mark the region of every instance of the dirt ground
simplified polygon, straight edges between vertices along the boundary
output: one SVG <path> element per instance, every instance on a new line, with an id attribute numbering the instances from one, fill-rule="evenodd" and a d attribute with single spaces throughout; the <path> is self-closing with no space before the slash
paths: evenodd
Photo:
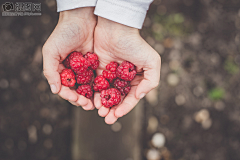
<path id="1" fill-rule="evenodd" d="M 240 0 L 155 0 L 148 12 L 141 34 L 148 43 L 159 52 L 162 58 L 161 79 L 160 86 L 147 95 L 144 101 L 144 116 L 142 124 L 142 159 L 153 160 L 240 160 L 240 76 L 239 72 L 240 62 Z M 47 0 L 42 2 L 42 16 L 36 17 L 0 17 L 0 128 L 0 160 L 38 160 L 42 159 L 51 160 L 60 160 L 71 159 L 71 144 L 72 106 L 57 96 L 51 94 L 48 84 L 42 73 L 42 63 L 41 48 L 57 23 L 58 15 L 55 1 Z M 158 132 L 162 134 L 165 140 L 165 145 L 157 148 L 155 136 Z"/>

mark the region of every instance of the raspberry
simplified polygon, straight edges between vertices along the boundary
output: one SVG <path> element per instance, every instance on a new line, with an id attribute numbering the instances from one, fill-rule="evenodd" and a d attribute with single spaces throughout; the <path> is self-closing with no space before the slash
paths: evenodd
<path id="1" fill-rule="evenodd" d="M 117 69 L 117 76 L 122 79 L 126 81 L 132 81 L 135 77 L 137 72 L 136 70 L 136 66 L 133 64 L 127 61 L 124 61 Z"/>
<path id="2" fill-rule="evenodd" d="M 114 83 L 115 88 L 119 90 L 123 96 L 128 94 L 129 93 L 131 88 L 130 83 L 130 82 L 123 80 L 122 80 L 118 78 L 118 79 L 115 80 Z"/>
<path id="3" fill-rule="evenodd" d="M 77 55 L 82 55 L 82 53 L 74 51 L 75 52 L 70 53 L 67 57 L 63 62 L 63 65 L 67 68 L 71 68 L 70 65 L 70 60 L 69 62 L 70 58 L 71 58 Z"/>
<path id="4" fill-rule="evenodd" d="M 93 92 L 90 85 L 83 85 L 79 86 L 76 90 L 77 93 L 86 97 L 87 98 L 91 98 L 93 94 Z"/>
<path id="5" fill-rule="evenodd" d="M 110 86 L 108 81 L 101 75 L 99 76 L 97 76 L 94 80 L 93 89 L 96 91 L 100 91 L 108 89 Z"/>
<path id="6" fill-rule="evenodd" d="M 76 83 L 75 76 L 74 72 L 70 69 L 64 69 L 61 73 L 60 75 L 61 79 L 61 83 L 65 86 L 69 87 L 73 87 L 75 84 Z"/>
<path id="7" fill-rule="evenodd" d="M 116 71 L 118 67 L 118 63 L 116 62 L 110 62 L 106 67 L 106 69 L 112 72 L 116 72 Z"/>
<path id="8" fill-rule="evenodd" d="M 96 54 L 88 52 L 85 56 L 84 54 L 84 58 L 88 60 L 90 64 L 89 68 L 93 70 L 96 70 L 98 68 L 99 64 L 98 56 Z"/>
<path id="9" fill-rule="evenodd" d="M 75 72 L 79 73 L 80 72 L 85 72 L 90 65 L 90 64 L 82 55 L 78 54 L 73 54 L 75 55 L 70 55 L 69 61 L 70 63 L 71 69 Z"/>
<path id="10" fill-rule="evenodd" d="M 70 67 L 69 57 L 68 57 L 63 61 L 63 65 L 67 68 L 71 68 Z"/>
<path id="11" fill-rule="evenodd" d="M 112 72 L 107 70 L 103 70 L 103 72 L 102 73 L 104 78 L 108 80 L 109 80 L 110 83 L 112 83 L 115 78 L 116 80 L 117 76 L 116 72 Z"/>
<path id="12" fill-rule="evenodd" d="M 110 62 L 106 67 L 107 70 L 104 70 L 102 73 L 104 78 L 108 79 L 111 84 L 115 78 L 116 80 L 117 76 L 116 72 L 118 65 L 118 63 L 114 62 Z"/>
<path id="13" fill-rule="evenodd" d="M 105 106 L 107 108 L 109 108 L 119 104 L 121 100 L 121 94 L 119 90 L 118 92 L 118 90 L 114 88 L 109 88 L 111 89 L 101 91 L 101 96 L 100 94 L 102 105 Z"/>
<path id="14" fill-rule="evenodd" d="M 91 82 L 93 75 L 93 71 L 89 69 L 85 72 L 83 72 L 76 75 L 76 79 L 78 84 L 89 84 Z"/>

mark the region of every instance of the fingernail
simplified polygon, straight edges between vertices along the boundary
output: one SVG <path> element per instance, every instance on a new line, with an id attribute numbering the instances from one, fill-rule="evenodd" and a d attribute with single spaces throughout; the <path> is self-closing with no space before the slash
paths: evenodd
<path id="1" fill-rule="evenodd" d="M 50 84 L 50 86 L 52 93 L 56 93 L 57 91 L 57 90 L 56 86 L 52 84 L 51 86 Z"/>
<path id="2" fill-rule="evenodd" d="M 141 93 L 139 97 L 139 99 L 142 99 L 145 95 L 145 93 Z"/>

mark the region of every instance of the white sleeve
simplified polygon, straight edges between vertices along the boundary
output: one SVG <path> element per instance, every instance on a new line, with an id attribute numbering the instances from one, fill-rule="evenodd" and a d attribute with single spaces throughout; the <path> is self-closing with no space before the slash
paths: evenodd
<path id="1" fill-rule="evenodd" d="M 56 0 L 57 2 L 57 11 L 60 12 L 66 10 L 67 10 L 83 7 L 92 7 L 96 6 L 96 4 L 97 0 Z"/>
<path id="2" fill-rule="evenodd" d="M 148 9 L 153 0 L 97 0 L 97 4 L 96 5 L 94 14 L 101 17 L 126 25 L 132 27 L 136 28 L 141 29 L 146 15 Z"/>

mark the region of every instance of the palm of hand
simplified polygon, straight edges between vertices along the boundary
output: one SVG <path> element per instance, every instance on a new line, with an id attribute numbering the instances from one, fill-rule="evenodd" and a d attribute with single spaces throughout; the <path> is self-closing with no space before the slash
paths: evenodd
<path id="1" fill-rule="evenodd" d="M 149 45 L 141 38 L 139 34 L 127 34 L 125 33 L 118 35 L 109 34 L 109 31 L 106 31 L 106 29 L 97 26 L 95 30 L 94 37 L 94 52 L 98 55 L 100 63 L 99 67 L 97 70 L 97 75 L 101 75 L 103 70 L 105 70 L 105 66 L 112 61 L 118 62 L 119 64 L 124 61 L 129 61 L 138 67 L 137 68 L 138 74 L 135 79 L 131 83 L 132 87 L 131 90 L 122 102 L 117 106 L 112 107 L 111 109 L 103 107 L 101 103 L 100 93 L 95 93 L 94 98 L 94 103 L 95 107 L 100 110 L 98 112 L 100 116 L 105 117 L 105 122 L 108 124 L 113 124 L 116 120 L 129 112 L 134 108 L 141 98 L 139 98 L 140 91 L 143 84 L 139 86 L 140 82 L 144 79 L 143 72 L 145 70 L 151 70 L 155 64 L 157 56 L 151 56 L 151 54 L 146 52 L 146 51 L 150 52 L 153 51 Z M 147 72 L 144 74 L 151 74 L 151 72 Z M 149 76 L 145 75 L 145 78 L 149 78 Z M 155 50 L 153 55 L 156 55 Z"/>
<path id="2" fill-rule="evenodd" d="M 93 38 L 94 28 L 96 24 L 90 23 L 81 22 L 81 20 L 72 19 L 68 20 L 60 21 L 49 38 L 45 44 L 43 48 L 44 60 L 44 74 L 49 81 L 50 84 L 54 82 L 50 82 L 55 80 L 55 84 L 57 83 L 59 90 L 58 94 L 63 98 L 67 100 L 73 104 L 77 106 L 81 105 L 84 109 L 88 110 L 90 109 L 94 109 L 92 102 L 88 99 L 81 95 L 77 94 L 75 90 L 73 90 L 68 87 L 61 85 L 59 73 L 64 69 L 62 62 L 72 51 L 78 51 L 84 53 L 91 51 L 93 51 Z M 54 76 L 54 80 L 53 79 Z"/>

